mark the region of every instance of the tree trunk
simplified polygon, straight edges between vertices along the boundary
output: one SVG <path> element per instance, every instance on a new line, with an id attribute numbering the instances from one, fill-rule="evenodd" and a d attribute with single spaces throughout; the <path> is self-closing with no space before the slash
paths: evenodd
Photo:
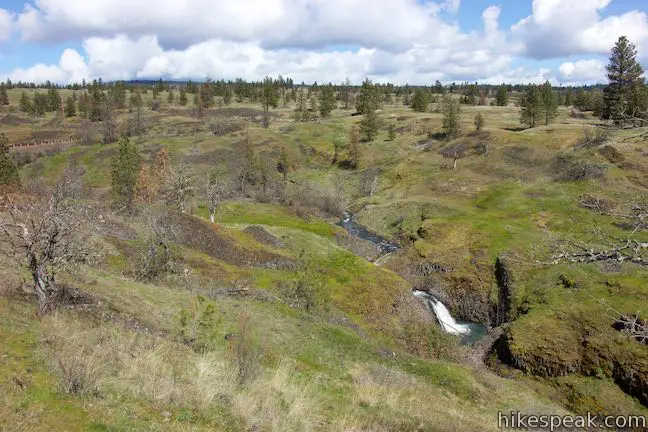
<path id="1" fill-rule="evenodd" d="M 455 157 L 453 160 L 453 170 L 456 170 L 457 168 L 457 164 L 458 158 Z"/>
<path id="2" fill-rule="evenodd" d="M 211 209 L 213 210 L 210 210 L 210 214 L 209 218 L 211 223 L 214 224 L 215 222 L 215 209 Z"/>
<path id="3" fill-rule="evenodd" d="M 52 300 L 52 296 L 55 291 L 55 284 L 54 279 L 47 274 L 47 270 L 45 266 L 37 262 L 36 258 L 32 255 L 30 262 L 30 268 L 35 285 L 34 285 L 39 304 L 39 309 L 41 313 L 45 312 L 49 309 Z"/>

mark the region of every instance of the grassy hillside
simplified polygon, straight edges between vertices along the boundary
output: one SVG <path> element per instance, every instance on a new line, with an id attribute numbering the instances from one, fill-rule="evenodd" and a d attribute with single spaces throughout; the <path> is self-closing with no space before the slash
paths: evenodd
<path id="1" fill-rule="evenodd" d="M 70 164 L 80 168 L 86 187 L 84 199 L 101 213 L 105 223 L 95 233 L 103 255 L 98 263 L 64 279 L 74 298 L 54 314 L 36 320 L 31 298 L 10 293 L 0 300 L 0 343 L 7 356 L 0 360 L 0 420 L 23 430 L 376 430 L 496 430 L 498 411 L 647 414 L 639 399 L 648 380 L 648 354 L 644 346 L 612 328 L 615 318 L 611 310 L 648 317 L 648 271 L 634 263 L 551 264 L 551 255 L 566 241 L 598 241 L 602 235 L 624 239 L 633 231 L 617 219 L 582 204 L 593 197 L 617 213 L 646 196 L 648 153 L 631 132 L 613 131 L 605 142 L 617 151 L 612 155 L 601 146 L 579 146 L 586 132 L 600 124 L 593 117 L 572 118 L 564 107 L 552 125 L 521 130 L 516 107 L 462 107 L 462 136 L 448 142 L 440 134 L 442 116 L 432 103 L 430 113 L 416 113 L 404 106 L 388 105 L 379 113 L 383 126 L 376 140 L 361 145 L 362 157 L 357 170 L 333 164 L 334 140 L 347 136 L 361 118 L 337 109 L 330 119 L 295 123 L 291 105 L 273 110 L 269 128 L 263 128 L 259 107 L 247 102 L 209 110 L 198 120 L 188 109 L 164 104 L 159 111 L 144 110 L 147 132 L 132 139 L 147 164 L 162 147 L 168 149 L 172 166 L 188 163 L 199 187 L 213 174 L 235 180 L 244 162 L 243 142 L 248 139 L 260 161 L 274 168 L 283 148 L 290 161 L 289 183 L 276 174 L 276 195 L 254 190 L 227 197 L 211 226 L 203 197 L 197 192 L 186 216 L 161 203 L 139 207 L 135 215 L 115 214 L 110 208 L 110 162 L 117 144 L 78 145 L 67 148 L 18 150 L 23 184 L 53 183 Z M 472 351 L 439 329 L 429 311 L 410 294 L 413 287 L 428 289 L 441 297 L 457 317 L 495 326 L 492 315 L 500 290 L 494 269 L 497 257 L 507 261 L 512 281 L 510 296 L 512 319 L 488 361 L 491 370 L 472 361 Z M 84 122 L 76 117 L 63 123 L 52 115 L 36 120 L 15 112 L 0 116 L 0 129 L 14 143 L 41 136 L 75 136 Z M 363 225 L 403 246 L 380 267 L 357 255 L 363 247 L 335 225 L 342 209 L 352 210 Z M 151 239 L 151 219 L 156 220 L 171 250 L 172 263 L 163 276 L 147 282 L 136 278 Z M 291 291 L 303 275 L 318 282 L 320 302 L 315 311 L 306 311 Z M 454 168 L 443 152 L 459 143 L 470 149 Z M 474 114 L 484 115 L 485 128 L 473 132 Z M 25 276 L 8 267 L 2 271 L 11 282 Z M 444 271 L 420 273 L 420 264 L 433 264 Z M 387 125 L 397 128 L 396 140 L 387 141 Z M 134 115 L 124 110 L 116 119 L 121 123 Z M 19 99 L 21 90 L 10 91 L 12 104 Z M 232 124 L 232 133 L 213 133 Z M 102 128 L 92 124 L 97 141 Z"/>

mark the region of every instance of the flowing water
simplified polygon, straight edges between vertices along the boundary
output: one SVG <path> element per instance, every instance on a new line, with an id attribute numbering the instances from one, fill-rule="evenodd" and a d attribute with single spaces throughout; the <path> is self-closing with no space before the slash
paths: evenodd
<path id="1" fill-rule="evenodd" d="M 351 213 L 345 212 L 344 217 L 337 225 L 342 227 L 352 235 L 371 242 L 377 245 L 380 249 L 382 254 L 388 254 L 397 250 L 399 246 L 380 236 L 367 230 L 366 228 L 356 222 L 355 221 Z"/>
<path id="2" fill-rule="evenodd" d="M 466 321 L 456 321 L 452 316 L 446 306 L 438 299 L 426 292 L 422 291 L 414 291 L 414 295 L 418 297 L 423 298 L 430 309 L 434 314 L 442 329 L 447 332 L 461 337 L 461 343 L 470 345 L 477 341 L 486 335 L 487 331 L 486 327 L 480 324 Z"/>
<path id="3" fill-rule="evenodd" d="M 414 295 L 425 299 L 426 303 L 444 331 L 460 337 L 463 344 L 470 345 L 482 338 L 487 332 L 486 327 L 480 324 L 463 321 L 456 321 L 452 316 L 446 306 L 440 301 L 428 293 L 423 291 L 414 291 Z M 345 212 L 344 217 L 337 225 L 341 226 L 352 235 L 370 241 L 379 247 L 383 255 L 376 260 L 374 264 L 379 265 L 383 264 L 390 255 L 399 248 L 399 246 L 380 236 L 367 230 L 366 228 L 356 222 L 351 213 Z"/>

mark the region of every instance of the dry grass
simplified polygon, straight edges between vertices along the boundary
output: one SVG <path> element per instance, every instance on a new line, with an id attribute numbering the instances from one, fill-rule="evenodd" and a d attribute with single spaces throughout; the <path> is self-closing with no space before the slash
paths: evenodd
<path id="1" fill-rule="evenodd" d="M 144 399 L 155 406 L 200 411 L 207 417 L 215 406 L 225 409 L 247 427 L 243 429 L 283 431 L 312 431 L 318 423 L 317 405 L 312 398 L 312 384 L 298 380 L 294 363 L 286 359 L 280 361 L 276 367 L 253 374 L 246 370 L 246 382 L 242 383 L 240 377 L 240 365 L 230 361 L 228 355 L 222 352 L 197 353 L 185 346 L 160 338 L 130 331 L 111 325 L 93 326 L 64 312 L 60 312 L 44 319 L 45 338 L 48 342 L 48 356 L 53 359 L 52 366 L 59 377 L 63 391 L 80 395 L 134 399 Z M 245 362 L 252 361 L 246 357 Z"/>

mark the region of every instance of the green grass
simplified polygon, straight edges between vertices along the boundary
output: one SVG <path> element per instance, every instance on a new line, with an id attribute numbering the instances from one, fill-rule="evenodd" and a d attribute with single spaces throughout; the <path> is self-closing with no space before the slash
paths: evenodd
<path id="1" fill-rule="evenodd" d="M 604 273 L 595 265 L 542 266 L 535 262 L 548 259 L 558 239 L 590 239 L 594 227 L 621 238 L 629 233 L 614 225 L 614 218 L 596 214 L 578 205 L 581 195 L 590 194 L 620 203 L 633 201 L 645 191 L 647 161 L 640 145 L 623 141 L 626 131 L 613 136 L 611 143 L 635 165 L 622 167 L 609 164 L 594 150 L 573 150 L 573 145 L 583 136 L 583 127 L 597 122 L 590 118 L 572 119 L 563 107 L 554 124 L 521 131 L 516 107 L 462 107 L 463 135 L 452 143 L 435 140 L 427 152 L 416 151 L 416 144 L 425 138 L 424 128 L 441 131 L 440 113 L 415 113 L 403 106 L 386 106 L 379 116 L 386 122 L 406 129 L 393 141 L 386 141 L 386 129 L 372 143 L 362 143 L 363 154 L 359 170 L 345 170 L 331 166 L 334 136 L 347 133 L 360 119 L 338 109 L 330 119 L 317 123 L 294 123 L 290 106 L 279 110 L 268 130 L 253 122 L 245 132 L 217 138 L 205 132 L 175 137 L 166 134 L 175 123 L 197 119 L 160 112 L 153 129 L 137 141 L 144 155 L 159 144 L 170 149 L 172 164 L 191 159 L 198 187 L 215 168 L 234 176 L 235 164 L 218 157 L 220 150 L 233 150 L 246 132 L 264 159 L 284 147 L 293 163 L 290 179 L 332 192 L 337 177 L 344 181 L 345 198 L 361 223 L 378 233 L 399 240 L 405 247 L 395 270 L 423 261 L 436 262 L 455 269 L 453 273 L 434 275 L 448 296 L 461 296 L 465 285 L 492 295 L 496 290 L 492 264 L 503 253 L 514 258 L 515 304 L 529 310 L 510 326 L 516 351 L 530 363 L 545 355 L 559 363 L 582 362 L 581 342 L 585 334 L 604 356 L 642 355 L 631 342 L 618 341 L 618 334 L 610 329 L 611 319 L 595 300 L 603 297 L 616 310 L 648 316 L 645 270 L 626 263 L 620 272 Z M 313 260 L 332 299 L 331 316 L 310 316 L 279 302 L 221 298 L 215 302 L 222 319 L 216 343 L 218 352 L 226 352 L 225 334 L 235 331 L 239 312 L 249 310 L 264 353 L 263 366 L 269 375 L 283 356 L 295 362 L 301 384 L 308 383 L 308 395 L 326 408 L 327 427 L 340 412 L 354 419 L 352 426 L 370 430 L 380 422 L 385 429 L 406 430 L 414 425 L 436 425 L 439 430 L 470 430 L 485 425 L 497 409 L 546 403 L 525 386 L 535 386 L 524 378 L 511 383 L 448 362 L 430 361 L 403 353 L 403 343 L 421 342 L 418 354 L 441 358 L 455 347 L 436 331 L 411 327 L 395 306 L 411 287 L 398 275 L 358 258 L 334 243 L 343 230 L 317 217 L 303 218 L 286 206 L 232 200 L 225 203 L 217 217 L 218 229 L 240 248 L 297 259 L 303 250 Z M 103 300 L 109 309 L 167 334 L 165 342 L 173 344 L 180 310 L 193 308 L 193 294 L 172 280 L 145 285 L 120 276 L 135 265 L 125 246 L 140 250 L 138 241 L 114 247 L 103 265 L 76 283 Z M 204 287 L 228 287 L 242 280 L 277 297 L 295 279 L 295 271 L 237 267 L 180 246 L 176 247 L 184 266 L 193 269 Z M 543 395 L 559 396 L 563 405 L 580 412 L 591 405 L 610 412 L 630 412 L 638 407 L 605 377 L 594 379 L 575 374 L 561 380 L 547 379 L 538 387 Z M 23 178 L 55 179 L 72 159 L 83 167 L 88 185 L 103 192 L 110 187 L 110 157 L 115 145 L 98 145 L 70 149 L 23 167 Z M 140 403 L 124 388 L 110 395 L 124 395 L 130 414 L 110 419 L 121 405 L 110 397 L 100 405 L 107 417 L 76 413 L 77 399 L 65 396 L 73 423 L 89 430 L 122 430 L 131 426 L 127 417 L 138 413 L 140 421 L 157 420 L 163 407 L 150 400 Z M 247 417 L 217 403 L 212 411 L 187 405 L 172 409 L 178 430 L 206 427 L 220 414 L 232 428 Z M 557 182 L 553 159 L 562 153 L 607 167 L 604 179 L 573 182 Z M 489 156 L 471 154 L 459 161 L 457 170 L 450 169 L 451 162 L 440 155 L 441 148 L 462 141 L 472 145 L 489 141 Z M 372 381 L 376 364 L 414 380 L 402 394 Z M 262 245 L 240 230 L 249 225 L 260 225 L 286 243 L 286 249 Z M 36 324 L 24 332 L 31 345 L 20 348 L 30 362 L 38 358 Z M 45 405 L 55 407 L 55 375 L 43 372 L 48 377 L 41 395 Z M 12 141 L 42 127 L 49 117 L 31 125 L 8 128 Z M 375 169 L 379 169 L 376 193 L 367 197 L 360 188 Z M 454 417 L 447 411 L 462 402 L 480 422 Z M 473 115 L 483 113 L 486 123 L 484 134 L 471 135 Z M 207 210 L 196 196 L 195 215 L 207 220 Z M 561 275 L 576 282 L 578 290 L 567 290 L 560 282 Z M 398 352 L 396 359 L 379 357 L 376 352 L 384 348 Z M 409 401 L 415 400 L 430 413 L 418 412 Z M 326 322 L 330 317 L 343 318 L 344 325 Z M 100 324 L 96 332 L 119 333 Z M 19 91 L 10 91 L 12 102 L 21 96 Z M 260 108 L 245 102 L 232 107 Z M 468 282 L 462 286 L 453 285 L 459 278 Z M 200 158 L 213 150 L 216 157 Z"/>

